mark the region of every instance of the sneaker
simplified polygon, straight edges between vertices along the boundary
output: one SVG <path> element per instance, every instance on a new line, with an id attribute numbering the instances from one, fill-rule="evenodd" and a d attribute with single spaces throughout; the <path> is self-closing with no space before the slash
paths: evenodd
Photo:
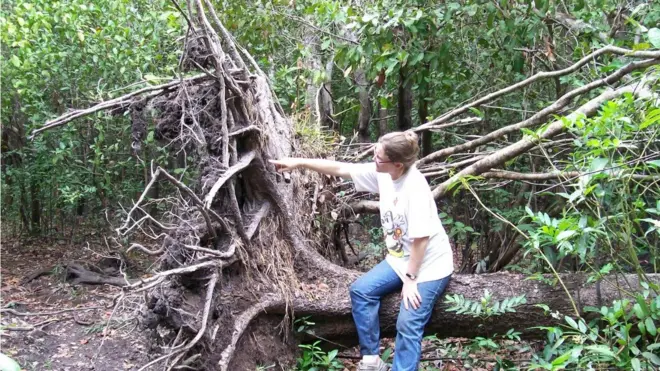
<path id="1" fill-rule="evenodd" d="M 377 358 L 377 361 L 373 363 L 365 363 L 362 361 L 359 362 L 357 370 L 360 371 L 387 371 L 387 364 L 379 358 Z"/>

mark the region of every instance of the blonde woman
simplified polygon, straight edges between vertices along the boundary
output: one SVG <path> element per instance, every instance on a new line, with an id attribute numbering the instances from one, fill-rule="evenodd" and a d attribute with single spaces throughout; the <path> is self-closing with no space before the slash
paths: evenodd
<path id="1" fill-rule="evenodd" d="M 431 190 L 425 178 L 414 165 L 419 151 L 417 135 L 411 131 L 390 133 L 381 137 L 375 147 L 373 162 L 365 164 L 352 164 L 320 159 L 285 158 L 271 161 L 279 171 L 291 171 L 299 167 L 330 175 L 352 179 L 357 190 L 379 194 L 379 204 L 382 228 L 388 253 L 386 259 L 354 282 L 350 289 L 353 316 L 358 334 L 362 359 L 357 370 L 366 371 L 385 371 L 388 367 L 379 357 L 380 330 L 378 313 L 381 299 L 388 294 L 401 289 L 402 300 L 396 326 L 397 332 L 392 371 L 408 371 L 417 370 L 421 352 L 421 342 L 425 326 L 429 320 L 435 303 L 444 291 L 453 272 L 453 258 L 447 235 L 440 221 Z"/>

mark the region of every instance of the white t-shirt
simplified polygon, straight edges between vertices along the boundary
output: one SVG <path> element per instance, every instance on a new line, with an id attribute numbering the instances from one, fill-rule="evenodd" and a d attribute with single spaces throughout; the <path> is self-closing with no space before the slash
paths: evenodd
<path id="1" fill-rule="evenodd" d="M 351 165 L 350 174 L 357 190 L 380 194 L 379 206 L 382 226 L 388 251 L 386 260 L 403 281 L 408 269 L 408 264 L 413 238 L 430 237 L 418 275 L 417 282 L 431 281 L 445 278 L 453 272 L 453 256 L 447 235 L 438 216 L 437 208 L 427 181 L 417 168 L 413 166 L 402 176 L 394 181 L 388 173 L 377 173 L 375 163 Z"/>

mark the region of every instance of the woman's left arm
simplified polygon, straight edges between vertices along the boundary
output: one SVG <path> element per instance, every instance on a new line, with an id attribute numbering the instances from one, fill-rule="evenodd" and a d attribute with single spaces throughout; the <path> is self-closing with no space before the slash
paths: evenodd
<path id="1" fill-rule="evenodd" d="M 429 237 L 423 237 L 421 238 L 414 238 L 412 243 L 410 256 L 408 264 L 408 268 L 407 273 L 416 276 L 418 275 L 429 240 Z"/>
<path id="2" fill-rule="evenodd" d="M 407 273 L 414 276 L 418 275 L 429 240 L 429 237 L 423 237 L 419 238 L 414 238 L 411 248 L 411 251 L 408 264 Z M 409 304 L 414 309 L 420 308 L 421 300 L 421 296 L 417 288 L 417 281 L 405 276 L 402 294 L 405 309 L 409 309 Z"/>

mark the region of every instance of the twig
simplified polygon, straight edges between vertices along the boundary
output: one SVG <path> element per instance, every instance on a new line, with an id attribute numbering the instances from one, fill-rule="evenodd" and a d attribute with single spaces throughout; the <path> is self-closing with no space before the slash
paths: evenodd
<path id="1" fill-rule="evenodd" d="M 63 317 L 65 318 L 53 319 L 49 319 L 38 323 L 27 327 L 15 326 L 8 326 L 2 327 L 3 330 L 12 331 L 32 331 L 36 329 L 41 329 L 47 325 L 56 322 L 73 319 L 71 318 L 73 317 Z"/>
<path id="2" fill-rule="evenodd" d="M 160 279 L 160 278 L 172 275 L 178 274 L 182 274 L 194 272 L 200 269 L 210 267 L 221 267 L 225 264 L 222 261 L 215 260 L 211 261 L 208 261 L 193 265 L 181 267 L 165 271 L 160 272 L 148 278 L 140 280 L 126 287 L 130 289 L 136 288 L 143 284 L 149 283 Z"/>
<path id="3" fill-rule="evenodd" d="M 126 250 L 127 255 L 131 251 L 136 248 L 140 250 L 146 254 L 152 256 L 159 255 L 164 252 L 165 248 L 166 247 L 162 246 L 157 250 L 150 250 L 140 244 L 134 243 Z"/>
<path id="4" fill-rule="evenodd" d="M 332 33 L 324 30 L 308 22 L 301 18 L 296 16 L 283 13 L 273 10 L 276 13 L 292 19 L 309 27 L 315 30 L 325 34 L 332 37 L 342 40 L 349 43 L 353 45 L 360 45 L 357 41 L 338 35 Z"/>
<path id="5" fill-rule="evenodd" d="M 208 10 L 212 18 L 216 25 L 220 30 L 227 45 L 229 53 L 234 61 L 240 69 L 248 70 L 245 63 L 240 56 L 238 52 L 232 36 L 227 30 L 219 19 L 215 11 L 213 6 L 209 0 L 204 0 Z"/>
<path id="6" fill-rule="evenodd" d="M 78 311 L 93 310 L 106 309 L 105 307 L 99 306 L 94 307 L 69 308 L 57 311 L 49 312 L 39 312 L 35 313 L 29 312 L 19 312 L 14 309 L 8 308 L 0 309 L 0 313 L 8 313 L 17 316 L 47 316 L 59 314 L 69 312 Z"/>
<path id="7" fill-rule="evenodd" d="M 232 136 L 236 136 L 248 131 L 253 131 L 261 132 L 261 129 L 255 125 L 249 125 L 249 126 L 239 129 L 230 133 L 229 134 L 230 138 Z"/>

